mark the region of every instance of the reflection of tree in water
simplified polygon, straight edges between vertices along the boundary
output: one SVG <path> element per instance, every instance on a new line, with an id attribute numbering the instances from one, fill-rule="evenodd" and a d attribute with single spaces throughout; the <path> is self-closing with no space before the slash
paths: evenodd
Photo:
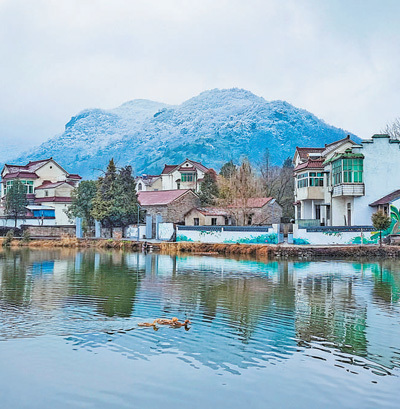
<path id="1" fill-rule="evenodd" d="M 366 265 L 367 268 L 370 268 L 373 275 L 374 281 L 373 297 L 377 304 L 385 308 L 391 308 L 393 304 L 398 302 L 400 298 L 400 276 L 398 266 L 398 262 L 388 260 Z"/>
<path id="2" fill-rule="evenodd" d="M 353 293 L 353 277 L 343 277 L 339 280 L 331 275 L 317 275 L 313 274 L 298 280 L 296 315 L 296 329 L 298 340 L 308 343 L 314 340 L 332 342 L 344 352 L 348 352 L 360 356 L 367 356 L 366 328 L 367 306 L 358 304 Z"/>
<path id="3" fill-rule="evenodd" d="M 75 274 L 70 274 L 71 285 L 70 286 L 71 295 L 75 295 L 87 297 L 97 306 L 98 312 L 107 316 L 130 317 L 132 313 L 138 285 L 143 274 L 129 268 L 126 262 L 126 255 L 122 252 L 114 252 L 105 253 L 95 253 L 91 252 L 79 253 L 76 255 L 78 262 L 75 263 Z"/>
<path id="4" fill-rule="evenodd" d="M 29 304 L 32 287 L 32 280 L 28 279 L 27 271 L 30 259 L 28 249 L 15 250 L 5 249 L 0 252 L 0 273 L 1 277 L 0 294 L 0 301 L 13 305 L 25 306 Z"/>

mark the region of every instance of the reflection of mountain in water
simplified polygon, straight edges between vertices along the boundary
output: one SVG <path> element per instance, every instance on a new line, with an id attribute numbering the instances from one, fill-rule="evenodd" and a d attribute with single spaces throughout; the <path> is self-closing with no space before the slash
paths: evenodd
<path id="1" fill-rule="evenodd" d="M 167 352 L 176 354 L 193 365 L 197 362 L 210 367 L 234 372 L 239 369 L 288 358 L 297 351 L 326 348 L 349 362 L 356 356 L 364 362 L 358 366 L 369 367 L 368 360 L 389 368 L 397 367 L 400 342 L 392 326 L 399 316 L 399 276 L 397 262 L 378 264 L 275 262 L 266 262 L 208 257 L 180 257 L 164 255 L 114 252 L 77 252 L 69 250 L 45 251 L 0 251 L 0 338 L 30 337 L 45 334 L 68 335 L 68 340 L 83 347 L 109 346 L 112 350 L 137 358 Z M 160 316 L 190 318 L 193 324 L 189 332 L 162 327 L 157 332 L 150 328 L 138 329 L 137 322 L 151 320 Z"/>

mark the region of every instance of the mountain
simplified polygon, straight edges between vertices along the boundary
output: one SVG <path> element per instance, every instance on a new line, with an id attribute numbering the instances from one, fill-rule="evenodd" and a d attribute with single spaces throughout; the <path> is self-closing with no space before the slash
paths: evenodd
<path id="1" fill-rule="evenodd" d="M 87 109 L 75 116 L 66 124 L 64 133 L 56 136 L 12 160 L 16 164 L 46 158 L 51 156 L 70 172 L 80 174 L 86 178 L 96 177 L 106 166 L 112 156 L 119 166 L 131 164 L 136 173 L 159 174 L 165 164 L 177 164 L 188 158 L 203 162 L 206 166 L 218 169 L 226 162 L 232 159 L 237 164 L 242 156 L 247 156 L 253 164 L 259 162 L 268 147 L 273 163 L 280 164 L 289 156 L 293 156 L 296 146 L 319 146 L 345 137 L 348 133 L 343 130 L 331 126 L 305 110 L 297 108 L 284 101 L 267 101 L 263 98 L 243 89 L 214 89 L 203 93 L 176 106 L 145 100 L 133 100 L 111 110 L 97 109 Z"/>

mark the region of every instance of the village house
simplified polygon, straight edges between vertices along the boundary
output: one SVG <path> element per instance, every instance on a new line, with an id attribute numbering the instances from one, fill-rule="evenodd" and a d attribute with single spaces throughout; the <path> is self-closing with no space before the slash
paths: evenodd
<path id="1" fill-rule="evenodd" d="M 1 196 L 3 205 L 8 190 L 16 180 L 19 180 L 25 185 L 26 189 L 28 204 L 27 209 L 27 218 L 52 219 L 56 221 L 51 224 L 60 225 L 67 225 L 71 224 L 67 216 L 64 211 L 71 202 L 71 194 L 73 189 L 78 185 L 81 179 L 80 175 L 67 173 L 53 158 L 43 160 L 30 162 L 26 165 L 13 165 L 5 164 L 1 174 Z M 40 206 L 44 206 L 42 210 Z"/>
<path id="2" fill-rule="evenodd" d="M 276 224 L 280 222 L 282 215 L 282 207 L 277 203 L 275 199 L 270 197 L 266 198 L 249 198 L 245 204 L 238 203 L 234 205 L 230 205 L 225 208 L 219 207 L 201 207 L 190 210 L 185 216 L 185 225 L 191 226 L 196 225 L 235 225 L 239 226 L 248 225 L 256 226 Z"/>
<path id="3" fill-rule="evenodd" d="M 138 191 L 138 202 L 142 209 L 146 211 L 146 215 L 151 215 L 154 220 L 157 215 L 162 215 L 162 222 L 183 224 L 185 220 L 185 214 L 191 209 L 200 206 L 200 200 L 196 193 L 195 193 L 190 189 L 182 189 L 178 190 L 148 191 Z"/>
<path id="4" fill-rule="evenodd" d="M 165 165 L 161 175 L 143 175 L 137 178 L 136 177 L 137 191 L 149 191 L 191 189 L 198 193 L 201 183 L 205 174 L 210 170 L 200 163 L 187 159 L 179 165 Z"/>
<path id="5" fill-rule="evenodd" d="M 380 208 L 389 214 L 389 206 L 399 200 L 399 183 L 395 176 L 400 170 L 400 141 L 390 139 L 389 135 L 377 135 L 358 144 L 348 137 L 327 146 L 320 151 L 316 150 L 322 148 L 297 148 L 294 158 L 294 167 L 296 219 L 297 224 L 305 226 L 327 225 L 332 226 L 371 226 L 371 215 Z"/>

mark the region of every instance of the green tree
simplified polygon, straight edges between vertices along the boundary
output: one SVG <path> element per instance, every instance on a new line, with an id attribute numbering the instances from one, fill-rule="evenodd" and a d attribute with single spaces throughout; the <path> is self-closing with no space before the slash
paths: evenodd
<path id="1" fill-rule="evenodd" d="M 226 179 L 229 179 L 236 171 L 236 166 L 233 162 L 232 160 L 223 165 L 220 171 L 220 175 Z"/>
<path id="2" fill-rule="evenodd" d="M 391 218 L 386 215 L 381 209 L 373 214 L 371 218 L 373 226 L 376 229 L 380 232 L 380 246 L 382 246 L 382 231 L 386 230 L 390 227 L 391 223 Z"/>
<path id="3" fill-rule="evenodd" d="M 19 180 L 15 180 L 11 186 L 8 190 L 6 196 L 5 211 L 5 215 L 15 221 L 15 227 L 17 227 L 17 220 L 20 218 L 24 219 L 26 214 L 26 207 L 28 203 L 26 196 L 26 188 L 24 184 Z"/>
<path id="4" fill-rule="evenodd" d="M 85 226 L 89 227 L 94 225 L 94 220 L 91 214 L 93 207 L 93 201 L 96 196 L 97 187 L 95 181 L 90 180 L 88 181 L 82 181 L 73 191 L 71 197 L 72 201 L 71 204 L 65 212 L 70 219 L 77 217 L 82 218 Z"/>
<path id="5" fill-rule="evenodd" d="M 122 227 L 123 229 L 130 224 L 138 221 L 137 211 L 138 205 L 135 180 L 132 174 L 132 168 L 127 166 L 117 171 L 113 159 L 111 159 L 104 176 L 99 178 L 97 182 L 97 190 L 95 198 L 93 200 L 93 207 L 90 215 L 95 219 L 100 221 L 104 227 L 109 227 L 112 235 L 114 227 Z"/>
<path id="6" fill-rule="evenodd" d="M 201 202 L 202 206 L 209 206 L 215 204 L 216 200 L 219 196 L 219 191 L 217 183 L 217 177 L 216 172 L 212 169 L 205 173 L 203 180 L 200 187 L 199 195 Z"/>
<path id="7" fill-rule="evenodd" d="M 118 217 L 115 213 L 116 201 L 116 197 L 118 189 L 117 182 L 117 170 L 113 159 L 111 159 L 104 176 L 98 178 L 97 183 L 97 189 L 95 198 L 93 200 L 93 207 L 90 215 L 96 220 L 100 221 L 104 227 L 110 228 L 111 236 L 113 233 L 113 228 L 117 226 Z"/>

